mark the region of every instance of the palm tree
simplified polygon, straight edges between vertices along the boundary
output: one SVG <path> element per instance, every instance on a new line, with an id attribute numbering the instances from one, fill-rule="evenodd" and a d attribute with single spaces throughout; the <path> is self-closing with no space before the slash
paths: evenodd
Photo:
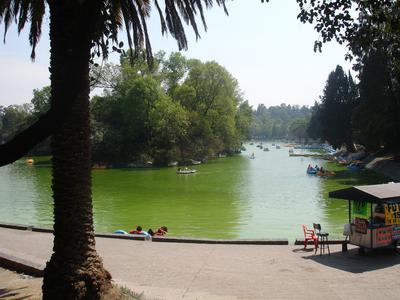
<path id="1" fill-rule="evenodd" d="M 226 9 L 224 0 L 165 0 L 162 8 L 156 0 L 67 0 L 0 0 L 0 23 L 4 22 L 6 31 L 13 20 L 17 23 L 19 33 L 26 23 L 30 23 L 30 31 L 29 40 L 32 47 L 31 58 L 35 59 L 35 48 L 40 37 L 42 21 L 47 9 L 50 21 L 50 49 L 51 108 L 36 123 L 9 142 L 0 146 L 0 165 L 11 163 L 22 156 L 32 147 L 48 136 L 52 136 L 53 179 L 52 184 L 54 203 L 54 242 L 53 253 L 45 268 L 43 286 L 43 299 L 99 299 L 100 295 L 111 287 L 111 276 L 103 266 L 101 258 L 96 254 L 92 212 L 91 183 L 91 155 L 89 109 L 89 73 L 90 63 L 95 54 L 107 58 L 109 41 L 112 45 L 122 46 L 118 41 L 118 33 L 123 24 L 127 34 L 129 47 L 135 54 L 144 47 L 150 64 L 152 59 L 151 47 L 146 22 L 150 14 L 151 9 L 154 5 L 161 19 L 161 29 L 163 33 L 169 32 L 177 41 L 180 50 L 188 47 L 182 20 L 190 25 L 199 38 L 195 15 L 199 13 L 206 29 L 202 5 L 207 8 L 212 6 L 214 2 Z M 118 47 L 112 47 L 118 51 Z"/>

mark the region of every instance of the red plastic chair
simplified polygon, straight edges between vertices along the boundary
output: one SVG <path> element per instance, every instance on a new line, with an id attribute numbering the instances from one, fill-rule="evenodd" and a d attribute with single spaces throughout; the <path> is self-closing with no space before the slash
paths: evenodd
<path id="1" fill-rule="evenodd" d="M 304 225 L 302 225 L 303 230 L 304 234 L 304 249 L 306 249 L 307 245 L 309 240 L 313 240 L 315 249 L 315 251 L 318 247 L 318 239 L 317 235 L 316 235 L 314 230 L 310 229 L 309 229 Z"/>

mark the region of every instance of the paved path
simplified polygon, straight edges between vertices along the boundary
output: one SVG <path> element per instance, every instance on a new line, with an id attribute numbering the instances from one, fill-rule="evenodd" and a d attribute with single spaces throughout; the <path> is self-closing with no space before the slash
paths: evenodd
<path id="1" fill-rule="evenodd" d="M 312 252 L 303 251 L 301 246 L 228 245 L 160 243 L 101 238 L 97 238 L 97 248 L 104 261 L 106 267 L 111 273 L 116 283 L 127 286 L 136 292 L 143 292 L 148 299 L 363 299 L 400 299 L 400 255 L 392 251 L 381 251 L 363 256 L 358 255 L 355 248 L 345 253 L 340 252 L 340 246 L 331 246 L 332 255 L 315 256 Z M 50 256 L 52 247 L 52 234 L 0 228 L 0 252 L 22 258 L 43 266 Z"/>

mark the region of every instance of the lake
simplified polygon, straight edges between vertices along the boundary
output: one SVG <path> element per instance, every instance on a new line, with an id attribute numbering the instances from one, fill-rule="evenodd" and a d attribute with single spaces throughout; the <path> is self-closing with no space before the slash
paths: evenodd
<path id="1" fill-rule="evenodd" d="M 264 143 L 271 151 L 265 152 L 253 145 L 245 145 L 247 149 L 241 155 L 213 160 L 206 164 L 195 166 L 197 173 L 188 175 L 177 175 L 175 167 L 156 169 L 119 169 L 93 170 L 93 195 L 95 228 L 97 232 L 112 232 L 117 229 L 130 230 L 140 224 L 145 230 L 163 225 L 168 226 L 170 236 L 198 237 L 235 239 L 242 238 L 288 238 L 291 243 L 297 237 L 302 237 L 301 224 L 312 226 L 313 222 L 321 223 L 323 230 L 338 238 L 342 236 L 343 225 L 347 220 L 347 201 L 328 199 L 328 192 L 348 186 L 388 182 L 386 178 L 369 171 L 351 172 L 331 162 L 303 157 L 289 157 L 288 148 L 275 149 L 270 143 Z M 0 168 L 0 222 L 19 223 L 52 228 L 51 167 L 30 166 L 20 161 L 11 165 Z M 305 174 L 308 163 L 321 165 L 336 172 L 336 176 L 325 178 Z M 248 159 L 253 152 L 256 159 Z"/>

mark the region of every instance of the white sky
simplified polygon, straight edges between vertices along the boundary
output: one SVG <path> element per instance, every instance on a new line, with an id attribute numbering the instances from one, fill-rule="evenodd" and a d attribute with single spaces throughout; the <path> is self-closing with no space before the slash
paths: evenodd
<path id="1" fill-rule="evenodd" d="M 186 57 L 199 59 L 203 61 L 214 60 L 225 67 L 238 81 L 246 99 L 255 107 L 260 103 L 270 106 L 283 103 L 290 104 L 312 105 L 322 92 L 328 75 L 339 63 L 346 71 L 352 66 L 344 60 L 345 48 L 334 43 L 324 45 L 322 53 L 313 53 L 314 40 L 319 38 L 312 25 L 300 23 L 296 18 L 299 10 L 295 0 L 273 0 L 267 4 L 262 4 L 260 0 L 236 0 L 231 2 L 227 1 L 229 16 L 225 16 L 222 9 L 216 6 L 205 13 L 209 31 L 201 33 L 202 38 L 196 42 L 192 33 L 188 28 L 189 50 L 183 53 Z M 26 29 L 18 38 L 15 23 L 7 34 L 6 44 L 0 43 L 0 105 L 22 104 L 30 101 L 33 89 L 49 85 L 49 57 L 48 20 L 44 24 L 42 37 L 36 52 L 37 58 L 33 64 L 30 60 L 30 49 Z M 153 51 L 163 50 L 169 52 L 178 50 L 176 43 L 171 37 L 167 38 L 161 36 L 158 17 L 154 10 L 149 27 Z M 118 62 L 117 55 L 110 57 L 111 62 Z M 1 37 L 4 32 L 0 30 Z"/>

